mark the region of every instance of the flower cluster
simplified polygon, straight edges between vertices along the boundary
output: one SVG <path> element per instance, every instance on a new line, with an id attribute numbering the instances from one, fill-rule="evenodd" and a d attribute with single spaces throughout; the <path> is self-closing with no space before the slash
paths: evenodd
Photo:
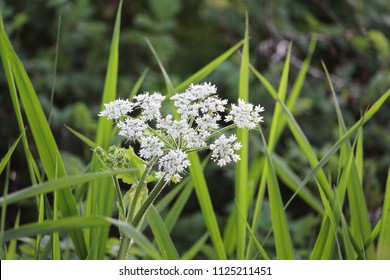
<path id="1" fill-rule="evenodd" d="M 105 116 L 109 119 L 114 119 L 119 130 L 119 134 L 132 143 L 138 142 L 140 148 L 138 153 L 141 158 L 155 167 L 157 176 L 167 181 L 181 181 L 182 175 L 190 164 L 187 156 L 187 152 L 207 149 L 211 149 L 211 159 L 221 167 L 231 162 L 237 162 L 241 158 L 235 153 L 241 148 L 241 144 L 236 141 L 237 137 L 233 134 L 228 137 L 223 134 L 212 142 L 213 138 L 225 130 L 219 123 L 222 119 L 221 114 L 226 112 L 227 100 L 221 99 L 217 96 L 217 87 L 209 83 L 195 85 L 191 84 L 187 90 L 182 93 L 178 93 L 170 98 L 173 102 L 178 116 L 169 115 L 162 115 L 160 111 L 161 105 L 165 98 L 159 93 L 144 93 L 134 97 L 133 101 L 119 99 L 106 104 L 104 110 L 100 112 L 98 116 Z M 256 128 L 263 119 L 260 113 L 264 111 L 264 107 L 256 106 L 239 99 L 237 105 L 233 104 L 225 117 L 225 122 L 232 122 L 231 127 L 235 127 L 252 129 Z M 138 116 L 130 116 L 129 112 L 133 114 L 139 112 Z"/>

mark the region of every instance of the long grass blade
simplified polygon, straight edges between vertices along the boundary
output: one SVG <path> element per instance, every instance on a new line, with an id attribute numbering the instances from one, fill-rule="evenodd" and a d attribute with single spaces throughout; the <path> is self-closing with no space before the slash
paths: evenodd
<path id="1" fill-rule="evenodd" d="M 146 254 L 150 256 L 154 259 L 161 259 L 161 255 L 147 238 L 135 228 L 128 224 L 111 218 L 95 216 L 81 216 L 79 217 L 72 217 L 66 218 L 56 221 L 49 220 L 39 224 L 34 223 L 23 225 L 17 228 L 6 231 L 4 235 L 4 240 L 5 242 L 16 239 L 39 234 L 49 234 L 55 232 L 65 232 L 72 231 L 76 229 L 82 229 L 90 227 L 105 227 L 111 224 L 117 227 L 127 236 L 133 239 L 139 247 L 145 250 Z"/>
<path id="2" fill-rule="evenodd" d="M 45 172 L 50 180 L 57 176 L 56 171 L 56 167 L 58 164 L 58 177 L 66 176 L 66 172 L 56 143 L 35 91 L 21 62 L 13 50 L 11 45 L 5 33 L 4 29 L 0 30 L 1 43 L 6 46 L 1 49 L 1 56 L 4 64 L 12 70 L 12 74 L 20 96 L 37 149 Z M 64 189 L 59 192 L 58 202 L 63 216 L 78 216 L 78 211 L 77 206 L 74 198 L 69 189 Z M 72 239 L 79 257 L 83 259 L 86 255 L 86 249 L 84 237 L 82 231 L 69 232 Z M 11 92 L 15 90 L 13 84 L 13 78 L 7 76 Z"/>
<path id="3" fill-rule="evenodd" d="M 205 222 L 206 226 L 208 230 L 213 244 L 219 260 L 220 259 L 223 260 L 227 258 L 224 246 L 217 221 L 208 189 L 199 158 L 196 153 L 190 153 L 188 157 L 190 158 L 191 164 L 189 167 L 195 190 Z"/>
<path id="4" fill-rule="evenodd" d="M 0 197 L 0 207 L 18 202 L 28 198 L 34 197 L 40 194 L 43 194 L 67 188 L 71 186 L 80 185 L 88 182 L 94 180 L 98 180 L 112 176 L 124 172 L 135 171 L 135 169 L 124 169 L 126 170 L 109 171 L 111 172 L 106 171 L 100 172 L 88 173 L 80 175 L 76 175 L 59 178 L 55 180 L 46 181 L 46 182 L 30 186 L 19 191 L 10 194 L 6 197 Z"/>
<path id="5" fill-rule="evenodd" d="M 207 231 L 198 241 L 194 243 L 192 247 L 185 252 L 182 256 L 182 260 L 193 260 L 200 251 L 201 251 L 209 237 L 209 235 Z"/>
<path id="6" fill-rule="evenodd" d="M 17 249 L 17 240 L 14 239 L 9 242 L 9 245 L 7 249 L 6 256 L 5 260 L 15 260 L 17 255 L 16 253 Z M 14 229 L 18 228 L 20 223 L 20 212 L 19 210 L 16 216 L 14 225 Z"/>
<path id="7" fill-rule="evenodd" d="M 4 27 L 2 21 L 1 14 L 0 17 L 1 32 L 0 41 L 0 55 L 3 63 L 3 67 L 5 72 L 12 102 L 18 126 L 20 131 L 23 135 L 22 140 L 24 150 L 27 162 L 28 169 L 30 177 L 32 183 L 37 183 L 36 177 L 39 172 L 34 172 L 34 166 L 36 166 L 36 163 L 30 151 L 29 146 L 26 135 L 24 134 L 26 127 L 23 120 L 21 109 L 17 95 L 17 91 L 14 78 L 12 73 L 12 69 L 8 58 L 8 54 L 12 48 L 10 43 L 4 32 Z"/>
<path id="8" fill-rule="evenodd" d="M 287 100 L 286 104 L 288 109 L 293 113 L 295 108 L 296 102 L 301 92 L 311 61 L 315 49 L 317 37 L 318 36 L 314 35 L 310 43 L 308 53 L 300 69 L 297 77 L 292 86 L 292 88 Z M 276 142 L 278 141 L 285 127 L 286 123 L 286 116 L 283 115 L 282 114 L 278 120 L 277 131 L 274 140 Z M 290 56 L 290 48 L 287 56 Z M 290 61 L 289 57 L 286 61 Z"/>
<path id="9" fill-rule="evenodd" d="M 281 260 L 294 259 L 294 252 L 287 222 L 287 219 L 282 200 L 278 183 L 273 165 L 263 133 L 260 131 L 261 136 L 263 141 L 264 149 L 266 154 L 267 170 L 267 187 L 270 205 L 271 216 L 272 224 L 272 228 L 274 236 L 277 258 Z"/>
<path id="10" fill-rule="evenodd" d="M 248 152 L 249 154 L 248 131 L 245 129 L 241 129 L 237 128 L 237 141 L 243 145 L 237 154 L 240 156 L 240 161 L 236 164 L 235 181 L 235 198 L 237 202 L 237 207 L 239 207 L 245 219 L 247 218 L 248 204 Z M 244 41 L 241 58 L 240 75 L 239 82 L 238 97 L 244 101 L 248 101 L 249 89 L 249 37 L 248 16 L 246 16 L 246 21 Z M 246 225 L 242 218 L 237 217 L 236 221 L 237 241 L 236 259 L 245 259 L 246 237 Z"/>
<path id="11" fill-rule="evenodd" d="M 176 260 L 180 258 L 172 240 L 162 218 L 154 206 L 152 205 L 149 209 L 146 216 L 149 224 L 156 240 L 162 256 L 164 260 Z"/>
<path id="12" fill-rule="evenodd" d="M 109 177 L 104 179 L 92 182 L 92 186 L 89 190 L 87 198 L 87 211 L 88 215 L 101 215 L 110 217 L 112 215 L 115 195 L 115 189 L 112 181 Z M 118 7 L 113 34 L 111 44 L 106 75 L 102 100 L 102 106 L 116 98 L 117 83 L 118 75 L 119 48 L 120 28 L 121 14 L 123 1 L 121 0 Z M 96 138 L 95 143 L 104 149 L 109 147 L 111 140 L 112 122 L 103 118 L 99 118 Z M 89 246 L 94 243 L 99 244 L 105 244 L 107 240 L 109 232 L 109 226 L 98 228 L 87 234 L 87 242 Z M 104 246 L 95 246 L 89 254 L 89 257 L 95 259 L 104 259 Z M 92 159 L 91 170 L 93 172 L 102 170 L 102 164 L 94 152 Z"/>
<path id="13" fill-rule="evenodd" d="M 166 86 L 166 95 L 167 97 L 171 97 L 174 93 L 174 87 L 172 82 L 168 74 L 159 57 L 156 51 L 150 41 L 147 38 L 145 39 L 155 58 L 157 62 L 164 77 L 164 79 Z"/>
<path id="14" fill-rule="evenodd" d="M 287 164 L 284 160 L 274 153 L 272 156 L 272 160 L 276 173 L 282 182 L 287 186 L 294 192 L 297 192 L 297 195 L 311 207 L 311 208 L 319 213 L 322 213 L 324 209 L 320 206 L 320 202 L 317 198 L 306 186 L 300 187 L 302 182 L 298 176 L 294 172 Z"/>
<path id="15" fill-rule="evenodd" d="M 377 259 L 389 260 L 390 258 L 390 167 L 389 169 L 387 179 L 386 188 L 383 206 L 382 211 L 382 216 L 381 220 L 382 220 L 379 236 L 377 248 Z"/>
<path id="16" fill-rule="evenodd" d="M 2 159 L 0 162 L 0 174 L 1 174 L 9 161 L 14 151 L 23 135 L 23 134 L 19 136 L 11 146 L 4 157 Z"/>
<path id="17" fill-rule="evenodd" d="M 196 83 L 200 81 L 206 77 L 210 74 L 234 53 L 243 45 L 244 40 L 242 40 L 209 63 L 198 71 L 193 74 L 184 81 L 174 88 L 176 92 L 180 92 L 182 91 L 186 88 L 192 83 Z"/>
<path id="18" fill-rule="evenodd" d="M 351 219 L 351 228 L 354 235 L 354 239 L 361 240 L 360 251 L 364 250 L 364 244 L 370 238 L 371 229 L 365 197 L 362 184 L 362 162 L 362 136 L 359 137 L 360 141 L 357 142 L 359 149 L 355 152 L 359 153 L 360 149 L 359 163 L 354 159 L 348 186 L 348 195 Z M 339 122 L 340 138 L 347 131 L 344 121 L 330 77 L 330 76 L 324 63 L 323 66 L 330 86 Z M 339 169 L 343 168 L 344 162 L 347 162 L 346 158 L 352 153 L 352 150 L 349 141 L 348 141 L 342 146 L 340 159 L 342 163 Z M 366 250 L 366 257 L 370 259 L 374 258 L 374 247 L 372 246 Z M 363 133 L 361 127 L 358 131 L 358 136 Z"/>

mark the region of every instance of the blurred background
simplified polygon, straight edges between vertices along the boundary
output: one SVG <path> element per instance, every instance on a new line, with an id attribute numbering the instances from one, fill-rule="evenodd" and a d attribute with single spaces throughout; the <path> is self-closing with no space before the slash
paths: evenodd
<path id="1" fill-rule="evenodd" d="M 325 63 L 330 73 L 348 127 L 354 124 L 366 109 L 390 87 L 390 4 L 388 0 L 348 0 L 344 1 L 318 0 L 274 1 L 240 0 L 125 0 L 122 12 L 118 90 L 118 97 L 126 98 L 134 84 L 144 71 L 148 71 L 141 91 L 165 91 L 164 79 L 145 39 L 152 43 L 174 84 L 179 83 L 241 40 L 244 36 L 246 11 L 249 19 L 250 53 L 252 64 L 277 88 L 283 63 L 289 43 L 293 43 L 290 76 L 293 81 L 307 53 L 311 38 L 316 32 L 318 41 L 303 91 L 295 109 L 296 118 L 320 158 L 338 138 L 338 127 L 330 90 L 320 61 Z M 77 174 L 86 171 L 92 152 L 66 129 L 66 125 L 93 139 L 96 128 L 114 22 L 119 0 L 81 0 L 77 1 L 55 0 L 2 0 L 0 6 L 6 30 L 17 53 L 25 66 L 48 117 L 69 174 Z M 371 121 L 364 126 L 365 171 L 364 186 L 370 213 L 374 223 L 382 203 L 385 183 L 390 161 L 390 105 L 388 101 Z M 234 193 L 233 167 L 221 170 L 211 163 L 207 169 L 208 181 L 214 204 L 221 221 L 232 205 Z M 10 145 L 19 135 L 3 69 L 0 66 L 0 156 L 4 156 Z M 240 55 L 235 54 L 206 79 L 218 87 L 218 94 L 234 103 L 237 98 Z M 287 128 L 276 150 L 302 178 L 311 170 Z M 191 238 L 180 230 L 204 233 L 204 226 L 195 197 L 186 207 L 185 214 L 176 228 L 177 242 L 191 242 Z M 16 151 L 12 159 L 10 193 L 30 184 L 22 149 Z M 250 100 L 266 107 L 264 127 L 267 136 L 267 120 L 272 118 L 274 101 L 253 75 L 250 82 Z M 296 199 L 288 213 L 295 222 L 292 231 L 307 231 L 307 237 L 312 235 L 310 227 L 314 220 L 303 203 Z M 251 140 L 253 156 L 261 151 L 260 139 L 255 135 Z M 336 172 L 338 161 L 325 167 L 327 173 Z M 286 200 L 293 194 L 282 185 L 283 196 Z M 270 222 L 265 212 L 264 223 Z M 56 50 L 58 50 L 58 61 L 55 65 Z M 28 209 L 29 205 L 17 206 Z M 54 87 L 53 106 L 51 102 Z M 5 181 L 2 176 L 0 186 Z"/>

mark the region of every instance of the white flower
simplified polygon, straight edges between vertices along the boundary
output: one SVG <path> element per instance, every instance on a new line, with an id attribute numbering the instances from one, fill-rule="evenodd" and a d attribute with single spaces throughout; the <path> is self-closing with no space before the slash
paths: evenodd
<path id="1" fill-rule="evenodd" d="M 208 96 L 210 96 L 217 93 L 217 89 L 215 85 L 213 85 L 210 83 L 205 83 L 201 84 L 195 84 L 197 85 L 191 84 L 189 87 L 186 91 L 186 93 L 188 93 L 192 95 L 196 99 L 202 99 Z"/>
<path id="2" fill-rule="evenodd" d="M 140 137 L 139 141 L 141 146 L 140 148 L 139 155 L 143 158 L 147 160 L 148 160 L 154 157 L 159 157 L 163 155 L 163 152 L 164 144 L 158 137 L 154 136 L 147 136 L 143 137 Z"/>
<path id="3" fill-rule="evenodd" d="M 216 94 L 217 90 L 215 86 L 207 83 L 195 85 L 191 84 L 187 90 L 183 93 L 178 93 L 171 97 L 171 100 L 174 100 L 174 104 L 177 109 L 177 111 L 181 116 L 181 118 L 187 120 L 188 118 L 195 117 L 199 115 L 200 108 L 204 113 L 215 107 L 215 110 L 211 110 L 214 112 L 219 111 L 223 111 L 220 106 L 224 106 L 227 102 L 217 99 L 219 98 L 211 98 L 214 100 L 210 100 L 208 108 L 206 102 L 196 102 L 202 100 L 203 100 L 212 95 Z"/>
<path id="4" fill-rule="evenodd" d="M 182 145 L 186 148 L 200 148 L 205 147 L 208 145 L 206 144 L 204 135 L 201 134 L 196 131 L 192 128 L 187 128 L 186 132 L 182 135 L 182 138 L 184 142 Z"/>
<path id="5" fill-rule="evenodd" d="M 183 148 L 197 148 L 204 147 L 207 145 L 205 141 L 205 137 L 197 133 L 193 128 L 189 127 L 189 125 L 185 119 L 178 120 L 174 120 L 172 115 L 168 115 L 164 118 L 159 119 L 156 126 L 159 130 L 164 132 L 164 134 L 169 136 L 176 142 L 176 146 Z"/>
<path id="6" fill-rule="evenodd" d="M 147 120 L 152 120 L 161 116 L 160 115 L 161 102 L 166 98 L 159 93 L 155 93 L 151 95 L 148 93 L 138 95 L 133 98 L 138 101 L 140 106 L 142 110 L 142 117 L 146 119 Z"/>
<path id="7" fill-rule="evenodd" d="M 219 114 L 206 114 L 201 116 L 200 116 L 195 119 L 195 123 L 197 124 L 198 133 L 204 138 L 208 137 L 211 133 L 209 132 L 212 131 L 216 130 L 219 128 L 218 121 L 220 121 L 221 117 Z"/>
<path id="8" fill-rule="evenodd" d="M 177 94 L 171 97 L 171 100 L 174 100 L 174 104 L 177 109 L 177 111 L 181 116 L 182 119 L 187 119 L 191 117 L 197 116 L 198 114 L 199 107 L 197 103 L 193 103 L 196 99 L 196 97 L 189 93 L 180 93 L 182 94 Z"/>
<path id="9" fill-rule="evenodd" d="M 123 121 L 121 121 L 116 125 L 120 129 L 118 135 L 120 135 L 128 138 L 128 140 L 133 140 L 142 136 L 145 131 L 147 130 L 148 126 L 144 120 L 139 118 L 128 118 Z"/>
<path id="10" fill-rule="evenodd" d="M 225 137 L 225 135 L 221 135 L 218 139 L 216 139 L 214 143 L 210 145 L 210 149 L 212 152 L 211 158 L 213 161 L 217 161 L 217 165 L 222 167 L 228 163 L 233 162 L 231 161 L 236 162 L 240 160 L 240 156 L 234 153 L 241 148 L 241 143 L 237 142 L 235 142 L 237 139 L 236 135 L 232 135 L 228 138 Z"/>
<path id="11" fill-rule="evenodd" d="M 164 177 L 164 180 L 167 181 L 173 180 L 174 182 L 178 182 L 182 179 L 181 175 L 190 164 L 190 162 L 187 157 L 187 153 L 179 149 L 177 150 L 172 150 L 158 160 L 158 167 L 159 171 L 157 172 L 157 176 Z"/>
<path id="12" fill-rule="evenodd" d="M 127 100 L 118 99 L 105 104 L 105 109 L 98 114 L 98 116 L 107 116 L 108 119 L 118 119 L 122 116 L 133 111 L 133 109 L 136 104 L 133 103 Z"/>
<path id="13" fill-rule="evenodd" d="M 213 97 L 208 97 L 201 102 L 199 104 L 199 109 L 200 109 L 202 113 L 206 113 L 223 112 L 225 111 L 225 105 L 227 104 L 227 100 L 223 100 L 215 96 L 211 96 Z"/>
<path id="14" fill-rule="evenodd" d="M 238 105 L 232 104 L 231 110 L 224 120 L 227 122 L 232 121 L 240 128 L 246 127 L 250 129 L 254 129 L 259 122 L 263 122 L 263 116 L 260 116 L 260 112 L 264 111 L 264 107 L 258 106 L 254 107 L 253 104 L 247 103 L 246 104 L 244 100 L 240 99 L 238 101 Z"/>
<path id="15" fill-rule="evenodd" d="M 157 120 L 157 124 L 156 125 L 157 129 L 159 129 L 164 130 L 166 134 L 170 136 L 175 140 L 179 138 L 182 135 L 186 133 L 188 129 L 188 125 L 186 120 L 182 119 L 183 120 L 174 120 L 172 115 L 168 115 L 164 118 L 161 118 Z"/>

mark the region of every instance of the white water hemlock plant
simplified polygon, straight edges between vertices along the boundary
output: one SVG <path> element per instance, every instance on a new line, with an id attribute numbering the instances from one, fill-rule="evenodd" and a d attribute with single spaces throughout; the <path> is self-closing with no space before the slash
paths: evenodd
<path id="1" fill-rule="evenodd" d="M 186 173 L 186 169 L 190 164 L 187 153 L 205 150 L 211 150 L 211 159 L 220 167 L 240 160 L 240 156 L 236 152 L 242 147 L 235 134 L 225 135 L 228 131 L 236 127 L 244 129 L 260 129 L 260 123 L 264 121 L 261 114 L 265 109 L 259 105 L 255 106 L 240 99 L 237 104 L 232 104 L 226 114 L 227 100 L 218 98 L 216 86 L 209 83 L 203 83 L 189 86 L 183 93 L 177 93 L 169 99 L 173 101 L 172 114 L 163 115 L 160 110 L 165 97 L 158 93 L 145 93 L 137 95 L 131 100 L 117 99 L 105 105 L 105 109 L 98 115 L 114 120 L 119 131 L 118 135 L 125 137 L 129 147 L 125 148 L 113 146 L 106 151 L 99 147 L 94 150 L 106 167 L 110 169 L 137 168 L 137 171 L 118 175 L 115 181 L 118 209 L 120 218 L 135 227 L 139 228 L 146 213 L 151 205 L 163 188 L 170 184 L 180 182 Z M 117 259 L 126 259 L 132 241 L 122 234 Z M 117 180 L 118 178 L 131 185 L 130 189 L 123 197 Z M 146 184 L 152 181 L 157 181 L 149 194 Z M 227 123 L 226 127 L 220 125 L 222 121 Z M 134 151 L 138 147 L 137 155 Z"/>

